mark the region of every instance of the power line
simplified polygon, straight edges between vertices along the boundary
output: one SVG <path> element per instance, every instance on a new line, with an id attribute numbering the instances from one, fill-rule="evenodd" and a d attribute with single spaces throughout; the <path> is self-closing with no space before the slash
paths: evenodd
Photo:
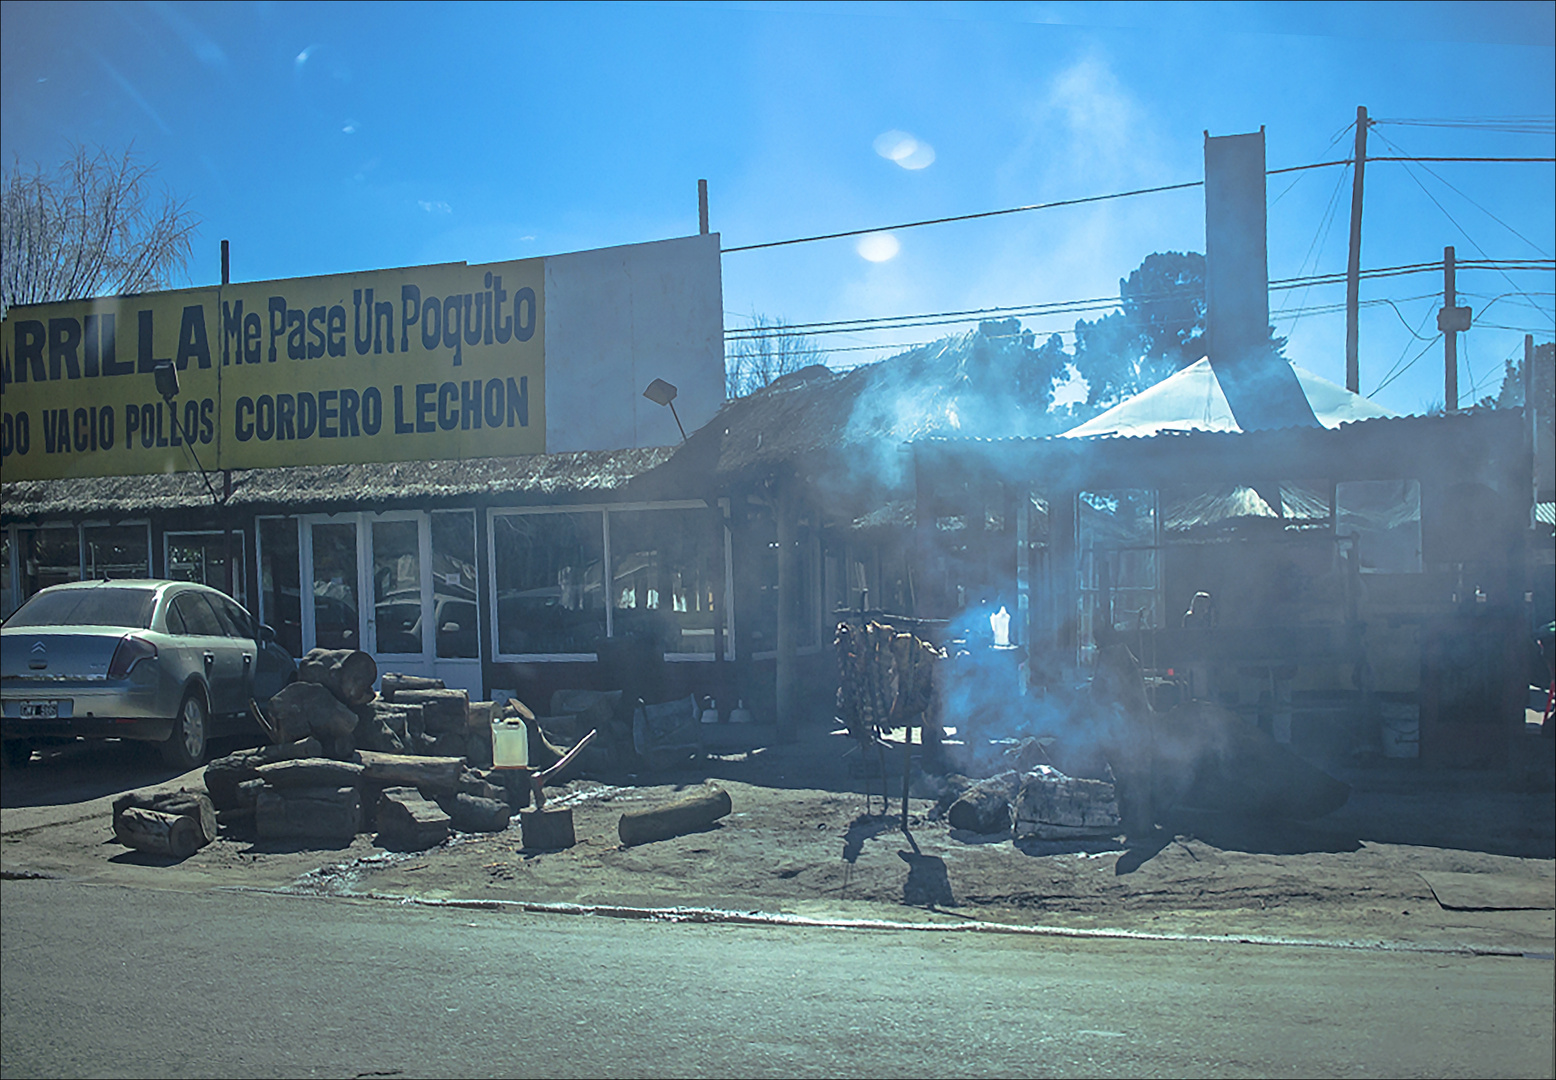
<path id="1" fill-rule="evenodd" d="M 1423 192 L 1475 249 L 1484 257 L 1484 249 L 1470 237 L 1468 233 L 1427 188 L 1407 165 L 1406 172 Z M 1521 291 L 1516 283 L 1511 278 L 1504 269 L 1500 274 L 1515 291 Z M 1393 148 L 1402 152 L 1402 148 L 1380 133 L 1379 137 Z"/>
<path id="2" fill-rule="evenodd" d="M 1510 116 L 1461 117 L 1457 118 L 1411 118 L 1373 119 L 1373 124 L 1451 129 L 1469 129 L 1507 133 L 1540 134 L 1544 135 L 1556 133 L 1556 117 L 1544 115 L 1516 115 Z"/>
<path id="3" fill-rule="evenodd" d="M 753 340 L 799 334 L 814 335 L 854 331 L 898 329 L 951 324 L 990 318 L 1074 314 L 1114 308 L 1122 304 L 1122 296 L 1110 296 L 1020 305 L 786 324 L 782 327 L 732 327 L 725 330 L 726 340 Z M 1457 270 L 1556 270 L 1556 260 L 1478 260 L 1457 261 Z M 1345 273 L 1339 272 L 1269 281 L 1269 290 L 1279 291 L 1344 283 Z M 1437 261 L 1361 270 L 1361 277 L 1366 280 L 1440 271 L 1443 264 Z M 1133 299 L 1143 301 L 1181 296 L 1179 291 L 1137 295 Z"/>
<path id="4" fill-rule="evenodd" d="M 1404 155 L 1402 151 L 1400 156 L 1367 156 L 1367 162 L 1395 162 L 1418 163 L 1424 162 L 1445 163 L 1556 163 L 1556 157 L 1490 156 L 1422 156 Z"/>
<path id="5" fill-rule="evenodd" d="M 999 216 L 1036 210 L 1091 203 L 1202 186 L 1204 181 L 1200 180 L 1070 199 L 889 225 L 842 231 L 720 249 L 722 254 L 761 249 L 903 229 Z"/>
<path id="6" fill-rule="evenodd" d="M 1040 210 L 1094 203 L 1150 194 L 1169 192 L 1203 186 L 1203 179 L 1104 194 L 914 221 L 721 248 L 721 254 L 727 254 L 928 226 L 981 219 Z M 1367 161 L 1432 162 L 1556 163 L 1556 157 L 1511 157 L 1401 156 L 1397 157 L 1369 157 Z M 1266 171 L 1269 176 L 1351 164 L 1350 158 L 1285 167 Z"/>
<path id="7" fill-rule="evenodd" d="M 1386 378 L 1373 390 L 1369 396 L 1374 396 L 1379 393 L 1385 388 L 1404 374 L 1429 350 L 1441 339 L 1442 334 L 1440 333 L 1430 341 L 1405 365 Z"/>

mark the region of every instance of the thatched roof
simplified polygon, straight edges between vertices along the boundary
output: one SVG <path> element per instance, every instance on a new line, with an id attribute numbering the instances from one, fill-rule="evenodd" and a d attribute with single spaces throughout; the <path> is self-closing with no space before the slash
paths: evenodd
<path id="1" fill-rule="evenodd" d="M 376 509 L 479 498 L 484 502 L 508 500 L 522 503 L 620 493 L 633 478 L 667 461 L 674 449 L 658 447 L 454 461 L 404 462 L 279 468 L 233 471 L 229 508 L 250 512 L 290 512 L 315 509 Z M 117 516 L 184 510 L 210 510 L 211 497 L 197 472 L 156 475 L 11 482 L 0 485 L 0 517 L 7 522 L 92 515 Z M 211 475 L 217 497 L 223 493 L 221 475 Z"/>
<path id="2" fill-rule="evenodd" d="M 891 358 L 840 373 L 818 364 L 787 375 L 747 396 L 729 401 L 677 454 L 668 471 L 688 470 L 722 483 L 757 478 L 784 468 L 850 482 L 845 486 L 899 488 L 905 478 L 892 460 L 899 446 L 924 437 L 1025 437 L 1053 434 L 1064 422 L 1047 409 L 1051 375 L 1038 377 L 1012 366 L 1020 328 L 1013 322 L 984 324 L 974 331 L 934 342 Z"/>

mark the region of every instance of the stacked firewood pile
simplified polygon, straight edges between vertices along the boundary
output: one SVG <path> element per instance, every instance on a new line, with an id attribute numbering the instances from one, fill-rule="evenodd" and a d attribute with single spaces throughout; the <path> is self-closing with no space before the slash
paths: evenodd
<path id="1" fill-rule="evenodd" d="M 389 673 L 383 676 L 381 696 L 372 689 L 379 673 L 372 656 L 362 651 L 314 649 L 299 664 L 297 680 L 272 697 L 265 710 L 276 743 L 286 743 L 309 737 L 318 738 L 325 756 L 346 761 L 357 748 L 404 754 L 464 757 L 477 766 L 491 765 L 490 735 L 491 702 L 471 702 L 466 691 L 446 688 L 442 680 Z"/>
<path id="2" fill-rule="evenodd" d="M 947 655 L 931 642 L 883 623 L 860 618 L 839 622 L 834 643 L 839 667 L 838 713 L 855 739 L 866 745 L 876 742 L 880 733 L 891 728 L 923 724 L 927 743 L 930 733 L 938 734 L 939 724 L 935 687 L 935 668 Z"/>
<path id="3" fill-rule="evenodd" d="M 381 847 L 416 851 L 444 841 L 452 831 L 493 832 L 507 829 L 516 799 L 487 772 L 468 768 L 463 758 L 401 755 L 368 750 L 356 751 L 349 762 L 319 756 L 318 740 L 311 739 L 245 751 L 213 761 L 205 770 L 205 781 L 218 824 L 227 831 L 267 840 L 299 838 L 348 841 L 360 832 L 377 832 Z M 527 801 L 527 791 L 516 786 L 513 794 Z"/>
<path id="4" fill-rule="evenodd" d="M 381 679 L 382 694 L 364 701 L 357 709 L 360 720 L 358 744 L 362 748 L 392 753 L 463 757 L 480 768 L 491 765 L 490 725 L 494 710 L 491 702 L 470 702 L 467 691 L 449 688 L 439 679 L 388 673 Z"/>
<path id="5" fill-rule="evenodd" d="M 276 744 L 231 755 L 211 762 L 204 776 L 217 823 L 224 829 L 266 840 L 297 838 L 348 840 L 361 832 L 377 831 L 382 846 L 417 850 L 444 841 L 452 831 L 500 831 L 508 827 L 511 812 L 528 804 L 528 789 L 516 784 L 511 791 L 481 769 L 491 764 L 491 702 L 470 702 L 465 690 L 449 690 L 440 680 L 393 674 L 383 676 L 381 697 L 372 687 L 379 675 L 371 655 L 355 650 L 312 650 L 299 665 L 299 678 L 272 698 L 266 710 Z"/>

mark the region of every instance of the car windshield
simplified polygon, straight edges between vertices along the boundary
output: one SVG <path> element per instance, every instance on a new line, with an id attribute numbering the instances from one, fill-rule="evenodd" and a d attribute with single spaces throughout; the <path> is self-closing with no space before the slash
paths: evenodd
<path id="1" fill-rule="evenodd" d="M 5 622 L 6 627 L 78 625 L 95 625 L 142 629 L 149 628 L 156 594 L 153 588 L 99 587 L 87 589 L 67 589 L 41 592 L 32 597 Z"/>

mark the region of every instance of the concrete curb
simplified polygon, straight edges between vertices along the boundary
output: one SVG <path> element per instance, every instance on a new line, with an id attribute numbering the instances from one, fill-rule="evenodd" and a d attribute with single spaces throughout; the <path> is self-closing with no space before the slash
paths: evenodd
<path id="1" fill-rule="evenodd" d="M 823 918 L 759 911 L 743 912 L 701 907 L 641 907 L 528 901 L 420 898 L 371 893 L 349 893 L 336 896 L 417 906 L 580 916 L 593 916 L 663 922 L 838 929 L 1002 934 L 1039 937 L 1203 943 L 1336 949 L 1355 951 L 1508 957 L 1542 960 L 1556 959 L 1552 953 L 1493 946 L 1392 942 L 1379 939 L 1331 940 L 1273 935 L 1175 933 L 1103 928 L 1077 928 L 1040 925 L 1026 926 L 971 920 L 948 924 L 923 923 L 881 919 Z"/>

